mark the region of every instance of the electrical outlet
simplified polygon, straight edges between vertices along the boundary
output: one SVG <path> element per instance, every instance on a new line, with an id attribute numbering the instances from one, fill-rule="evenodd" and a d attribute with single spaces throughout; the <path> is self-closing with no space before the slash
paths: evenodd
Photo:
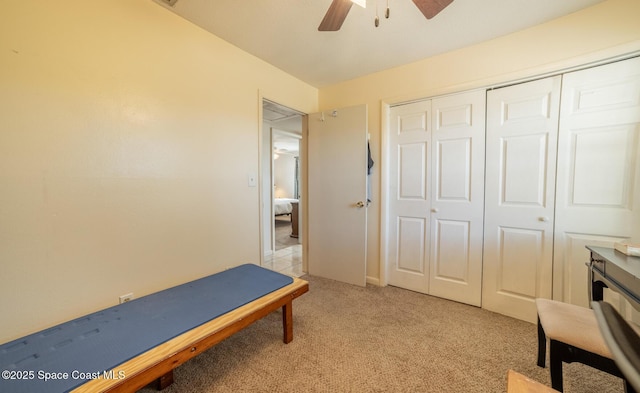
<path id="1" fill-rule="evenodd" d="M 132 300 L 133 298 L 133 293 L 127 293 L 129 294 L 121 295 L 119 298 L 119 302 L 120 304 L 128 302 Z"/>

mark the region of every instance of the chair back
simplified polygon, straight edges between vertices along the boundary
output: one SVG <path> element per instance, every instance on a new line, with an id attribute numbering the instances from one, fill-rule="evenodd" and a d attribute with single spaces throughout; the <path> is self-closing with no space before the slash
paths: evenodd
<path id="1" fill-rule="evenodd" d="M 611 304 L 604 302 L 592 302 L 592 308 L 595 314 L 600 329 L 605 342 L 608 346 L 613 356 L 614 361 L 627 380 L 635 390 L 640 392 L 640 337 L 624 318 L 619 314 Z"/>

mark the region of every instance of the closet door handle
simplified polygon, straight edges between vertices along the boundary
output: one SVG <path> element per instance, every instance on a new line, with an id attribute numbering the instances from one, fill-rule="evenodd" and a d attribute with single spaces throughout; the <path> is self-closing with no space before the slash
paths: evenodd
<path id="1" fill-rule="evenodd" d="M 541 222 L 547 222 L 549 221 L 549 217 L 543 216 L 541 217 L 540 217 L 537 219 Z"/>
<path id="2" fill-rule="evenodd" d="M 438 213 L 439 211 L 439 209 L 437 208 L 431 208 L 431 212 L 434 213 Z"/>

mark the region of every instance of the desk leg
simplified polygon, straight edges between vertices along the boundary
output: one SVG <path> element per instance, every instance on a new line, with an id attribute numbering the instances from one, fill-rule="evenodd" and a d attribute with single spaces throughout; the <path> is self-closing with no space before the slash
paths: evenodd
<path id="1" fill-rule="evenodd" d="M 600 281 L 596 280 L 593 269 L 593 256 L 590 263 L 586 264 L 589 269 L 588 272 L 588 279 L 590 283 L 589 287 L 589 302 L 594 301 L 603 301 L 603 288 L 607 286 Z"/>
<path id="2" fill-rule="evenodd" d="M 282 307 L 283 325 L 284 336 L 283 341 L 287 344 L 293 340 L 293 326 L 292 305 L 292 301 L 290 301 Z"/>
<path id="3" fill-rule="evenodd" d="M 596 281 L 592 281 L 591 291 L 592 301 L 603 301 L 603 290 L 605 286 L 602 282 Z"/>

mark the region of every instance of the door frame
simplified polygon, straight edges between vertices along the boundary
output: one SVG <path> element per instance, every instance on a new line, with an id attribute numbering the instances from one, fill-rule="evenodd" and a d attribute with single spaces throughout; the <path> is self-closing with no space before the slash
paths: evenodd
<path id="1" fill-rule="evenodd" d="M 262 175 L 264 170 L 263 165 L 265 159 L 263 149 L 265 131 L 263 126 L 264 122 L 263 103 L 265 100 L 270 102 L 290 109 L 300 114 L 301 118 L 301 133 L 299 157 L 300 192 L 299 229 L 299 233 L 301 238 L 302 252 L 302 271 L 308 272 L 308 259 L 307 254 L 308 230 L 307 217 L 308 201 L 307 197 L 308 183 L 307 141 L 308 135 L 308 114 L 298 109 L 293 105 L 284 104 L 274 99 L 265 96 L 261 90 L 258 90 L 258 175 L 258 206 L 259 228 L 259 265 L 263 266 L 265 262 L 264 219 L 265 210 L 269 209 L 271 217 L 273 210 L 273 158 L 271 154 L 271 163 L 269 184 L 265 184 L 265 179 Z M 265 206 L 263 202 L 263 194 L 266 186 L 270 188 L 271 202 L 270 206 Z M 272 243 L 275 235 L 272 222 L 272 234 L 271 232 Z M 271 132 L 269 132 L 270 145 L 272 149 L 272 140 Z"/>
<path id="2" fill-rule="evenodd" d="M 271 125 L 269 135 L 271 152 L 274 152 L 274 135 L 285 135 L 298 140 L 298 169 L 297 173 L 298 185 L 298 192 L 301 196 L 301 186 L 302 178 L 307 178 L 302 173 L 300 165 L 301 157 L 302 133 L 301 135 L 272 126 Z M 276 158 L 272 156 L 270 162 L 271 167 L 270 170 L 270 190 L 269 192 L 271 196 L 271 216 L 273 216 L 274 206 L 274 201 L 276 197 L 276 194 L 274 190 L 275 186 L 275 176 Z M 276 240 L 275 231 L 275 220 L 272 220 L 271 225 L 271 250 L 275 252 L 275 244 Z M 300 245 L 305 236 L 299 236 Z M 301 114 L 301 125 L 304 120 Z M 299 221 L 302 221 L 299 216 Z"/>
<path id="3" fill-rule="evenodd" d="M 384 287 L 388 285 L 388 276 L 387 272 L 388 266 L 388 258 L 389 222 L 388 218 L 389 210 L 388 206 L 389 200 L 389 156 L 388 152 L 389 146 L 389 116 L 391 106 L 397 104 L 390 101 L 382 100 L 380 109 L 381 117 L 381 138 L 380 161 L 380 238 L 379 285 Z"/>

